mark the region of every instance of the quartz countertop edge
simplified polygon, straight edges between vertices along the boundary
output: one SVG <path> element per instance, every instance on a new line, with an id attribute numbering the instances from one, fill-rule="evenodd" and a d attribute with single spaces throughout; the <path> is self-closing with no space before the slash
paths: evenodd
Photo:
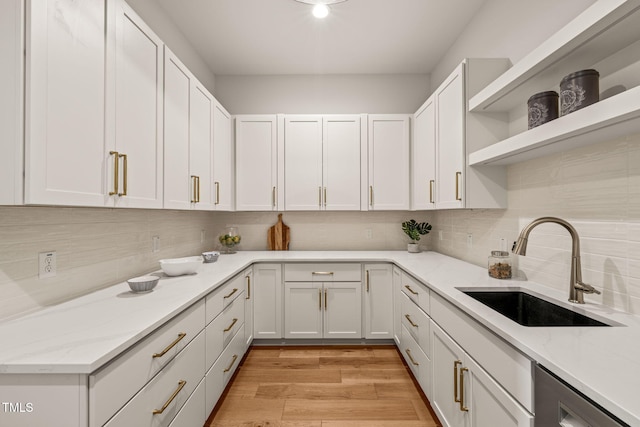
<path id="1" fill-rule="evenodd" d="M 456 288 L 509 287 L 525 288 L 563 304 L 569 294 L 526 280 L 500 280 L 489 277 L 485 268 L 434 252 L 412 254 L 402 251 L 240 251 L 232 255 L 221 255 L 216 263 L 203 264 L 197 274 L 175 277 L 162 276 L 156 288 L 148 294 L 133 294 L 126 281 L 18 318 L 0 323 L 0 374 L 91 374 L 149 334 L 254 263 L 321 262 L 392 263 L 398 266 L 531 359 L 539 363 L 627 423 L 640 426 L 640 407 L 635 396 L 640 384 L 640 378 L 631 373 L 640 372 L 640 317 L 618 311 L 589 301 L 582 307 L 570 306 L 574 309 L 621 324 L 613 327 L 524 327 L 506 318 L 463 293 Z M 604 298 L 611 290 L 604 288 Z"/>

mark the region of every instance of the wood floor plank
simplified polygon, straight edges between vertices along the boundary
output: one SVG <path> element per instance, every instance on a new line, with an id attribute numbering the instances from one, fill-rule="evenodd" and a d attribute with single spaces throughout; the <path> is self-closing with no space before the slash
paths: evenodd
<path id="1" fill-rule="evenodd" d="M 439 427 L 441 426 L 433 421 L 413 420 L 384 420 L 380 421 L 372 420 L 359 421 L 347 420 L 322 420 L 322 427 Z"/>
<path id="2" fill-rule="evenodd" d="M 322 427 L 322 421 L 304 421 L 300 422 L 296 421 L 267 420 L 261 421 L 245 421 L 224 420 L 220 421 L 215 421 L 210 424 L 209 427 Z M 406 426 L 410 427 L 414 426 Z"/>
<path id="3" fill-rule="evenodd" d="M 404 400 L 356 400 L 308 400 L 286 399 L 282 419 L 287 420 L 383 420 L 419 420 L 412 402 Z"/>
<path id="4" fill-rule="evenodd" d="M 421 395 L 415 387 L 408 386 L 408 383 L 393 383 L 386 382 L 382 383 L 373 383 L 377 395 L 379 399 L 400 399 L 417 400 L 421 399 Z"/>
<path id="5" fill-rule="evenodd" d="M 256 393 L 256 398 L 290 399 L 329 400 L 344 399 L 373 399 L 377 398 L 376 387 L 372 384 L 359 384 L 347 385 L 341 384 L 274 384 L 260 385 Z"/>
<path id="6" fill-rule="evenodd" d="M 260 383 L 341 383 L 341 371 L 337 369 L 258 369 L 250 367 L 243 367 L 238 373 L 236 379 L 240 381 Z"/>
<path id="7" fill-rule="evenodd" d="M 323 356 L 319 358 L 319 365 L 321 369 L 328 368 L 349 368 L 372 369 L 384 369 L 398 366 L 398 362 L 397 358 L 369 357 L 356 356 L 346 357 L 325 357 Z"/>
<path id="8" fill-rule="evenodd" d="M 215 421 L 225 421 L 230 420 L 248 422 L 255 422 L 255 420 L 281 420 L 285 403 L 284 399 L 279 400 L 271 399 L 240 399 L 227 396 L 219 408 L 215 417 Z"/>
<path id="9" fill-rule="evenodd" d="M 405 367 L 398 367 L 396 368 L 374 369 L 357 369 L 353 368 L 341 369 L 342 381 L 345 384 L 368 382 L 372 382 L 379 383 L 383 382 L 394 383 L 401 383 L 413 386 L 413 383 Z"/>
<path id="10" fill-rule="evenodd" d="M 320 364 L 319 357 L 260 357 L 251 360 L 251 368 L 258 369 L 269 369 L 273 368 L 288 369 L 318 369 Z"/>

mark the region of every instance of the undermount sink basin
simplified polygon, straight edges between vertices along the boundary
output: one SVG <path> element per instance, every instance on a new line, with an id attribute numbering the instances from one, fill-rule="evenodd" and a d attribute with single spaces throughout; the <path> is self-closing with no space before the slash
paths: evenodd
<path id="1" fill-rule="evenodd" d="M 531 327 L 597 326 L 611 326 L 600 321 L 571 310 L 522 291 L 506 290 L 487 290 L 459 289 L 464 293 L 521 325 Z"/>

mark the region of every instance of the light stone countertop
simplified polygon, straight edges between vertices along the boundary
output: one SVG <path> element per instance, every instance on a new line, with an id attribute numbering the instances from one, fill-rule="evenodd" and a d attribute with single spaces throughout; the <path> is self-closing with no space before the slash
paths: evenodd
<path id="1" fill-rule="evenodd" d="M 521 287 L 554 299 L 556 303 L 567 306 L 568 288 L 566 294 L 530 281 L 491 279 L 485 269 L 435 252 L 412 254 L 402 251 L 360 251 L 328 252 L 324 251 L 266 252 L 241 252 L 231 255 L 221 255 L 217 262 L 203 265 L 195 276 L 162 277 L 154 291 L 146 294 L 133 294 L 124 282 L 7 322 L 0 323 L 0 374 L 22 373 L 31 374 L 65 373 L 86 375 L 96 370 L 132 345 L 247 267 L 256 262 L 391 262 L 400 267 L 532 359 L 541 364 L 630 425 L 640 427 L 640 375 L 640 317 L 616 311 L 607 307 L 587 302 L 583 307 L 570 306 L 578 311 L 621 324 L 613 327 L 524 327 L 506 318 L 456 289 L 460 287 Z"/>

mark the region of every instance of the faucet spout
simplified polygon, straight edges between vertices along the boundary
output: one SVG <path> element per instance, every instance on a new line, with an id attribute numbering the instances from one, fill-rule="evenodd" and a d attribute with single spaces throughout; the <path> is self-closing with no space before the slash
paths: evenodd
<path id="1" fill-rule="evenodd" d="M 542 217 L 532 221 L 530 224 L 523 228 L 512 250 L 514 254 L 526 256 L 526 250 L 528 242 L 528 236 L 535 227 L 543 223 L 554 223 L 562 226 L 568 231 L 572 239 L 572 249 L 570 278 L 569 301 L 575 303 L 584 304 L 584 293 L 592 293 L 601 294 L 595 288 L 582 282 L 580 254 L 580 243 L 578 234 L 574 227 L 569 223 L 562 219 L 554 217 Z"/>

